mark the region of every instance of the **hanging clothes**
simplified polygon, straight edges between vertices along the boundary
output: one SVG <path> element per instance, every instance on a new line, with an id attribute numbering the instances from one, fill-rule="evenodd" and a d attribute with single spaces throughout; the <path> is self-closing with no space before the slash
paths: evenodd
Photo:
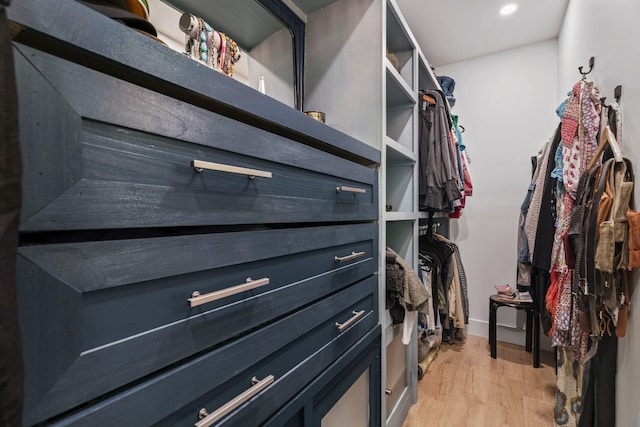
<path id="1" fill-rule="evenodd" d="M 538 168 L 537 177 L 524 227 L 531 258 L 531 277 L 530 294 L 541 319 L 541 324 L 546 334 L 552 329 L 552 319 L 544 299 L 551 284 L 550 268 L 551 264 L 551 251 L 555 227 L 556 209 L 555 196 L 556 180 L 550 176 L 555 166 L 554 158 L 557 148 L 560 144 L 560 127 L 558 126 L 553 138 L 544 147 L 541 162 L 537 162 Z"/>
<path id="2" fill-rule="evenodd" d="M 517 251 L 518 255 L 517 268 L 517 283 L 518 287 L 523 288 L 530 292 L 531 280 L 531 256 L 528 239 L 525 233 L 525 225 L 534 192 L 538 178 L 540 169 L 537 166 L 540 162 L 545 151 L 541 150 L 538 155 L 533 157 L 532 168 L 533 166 L 532 177 L 525 198 L 521 206 L 517 238 Z"/>
<path id="3" fill-rule="evenodd" d="M 538 265 L 550 273 L 550 284 L 545 297 L 546 308 L 551 315 L 551 326 L 549 330 L 553 345 L 563 349 L 557 353 L 563 355 L 565 362 L 563 369 L 558 369 L 556 415 L 563 413 L 569 420 L 555 418 L 558 424 L 576 425 L 580 413 L 572 406 L 572 402 L 580 401 L 581 395 L 579 388 L 581 373 L 578 366 L 586 352 L 588 337 L 580 328 L 580 320 L 577 295 L 573 288 L 575 275 L 573 254 L 567 244 L 571 218 L 580 179 L 597 148 L 596 138 L 599 127 L 600 107 L 599 92 L 593 83 L 582 79 L 573 86 L 568 98 L 558 109 L 561 115 L 560 132 L 560 144 L 552 150 L 553 158 L 549 160 L 553 167 L 548 178 L 553 194 L 551 201 L 555 202 L 554 231 L 551 241 L 551 256 L 549 260 L 550 266 Z M 545 250 L 545 262 L 550 253 Z M 566 363 L 570 359 L 578 363 Z"/>
<path id="4" fill-rule="evenodd" d="M 459 177 L 457 171 L 457 157 L 454 150 L 454 143 L 452 139 L 450 116 L 446 104 L 443 93 L 436 90 L 426 90 L 422 92 L 435 100 L 434 104 L 427 102 L 421 102 L 424 108 L 421 108 L 419 120 L 419 206 L 421 210 L 444 210 L 451 209 L 451 204 L 462 196 L 459 186 Z"/>
<path id="5" fill-rule="evenodd" d="M 429 296 L 420 279 L 410 266 L 406 264 L 405 260 L 389 247 L 386 247 L 386 278 L 387 300 L 387 309 L 390 309 L 394 324 L 403 323 L 405 318 L 405 311 L 416 311 L 421 315 L 426 317 L 428 313 L 427 301 Z"/>
<path id="6" fill-rule="evenodd" d="M 451 120 L 453 125 L 452 132 L 458 164 L 459 184 L 460 182 L 459 188 L 462 195 L 460 199 L 454 201 L 453 206 L 454 211 L 449 214 L 449 218 L 460 218 L 463 210 L 466 205 L 466 198 L 472 196 L 473 192 L 473 184 L 471 180 L 471 175 L 469 169 L 466 147 L 463 143 L 462 137 L 462 133 L 458 124 L 458 116 L 454 114 L 451 114 Z"/>
<path id="7" fill-rule="evenodd" d="M 556 425 L 589 426 L 615 426 L 615 383 L 617 340 L 626 333 L 629 292 L 629 271 L 640 266 L 640 260 L 632 262 L 636 240 L 640 249 L 640 215 L 633 210 L 632 201 L 634 178 L 631 162 L 620 155 L 617 142 L 621 142 L 614 129 L 621 132 L 622 126 L 618 104 L 602 105 L 597 87 L 584 79 L 575 84 L 567 99 L 556 109 L 561 120 L 552 142 L 545 146 L 533 180 L 523 204 L 524 237 L 520 249 L 528 247 L 532 265 L 531 280 L 532 294 L 537 309 L 541 310 L 543 327 L 557 349 L 558 361 L 555 417 Z M 526 261 L 526 250 L 519 252 L 519 261 Z"/>
<path id="8" fill-rule="evenodd" d="M 449 316 L 454 322 L 454 327 L 459 329 L 463 328 L 468 323 L 469 311 L 469 305 L 466 278 L 459 249 L 457 245 L 440 234 L 434 233 L 433 235 L 434 239 L 442 242 L 452 249 L 452 254 L 449 258 L 448 263 L 448 275 L 447 284 L 449 307 Z"/>
<path id="9" fill-rule="evenodd" d="M 434 309 L 438 316 L 442 327 L 442 341 L 453 344 L 456 338 L 461 336 L 460 331 L 468 324 L 469 312 L 469 307 L 466 278 L 459 250 L 456 244 L 437 233 L 433 232 L 430 225 L 425 233 L 420 235 L 419 254 L 422 261 L 431 271 L 432 277 L 432 293 Z M 432 225 L 432 217 L 428 221 Z"/>

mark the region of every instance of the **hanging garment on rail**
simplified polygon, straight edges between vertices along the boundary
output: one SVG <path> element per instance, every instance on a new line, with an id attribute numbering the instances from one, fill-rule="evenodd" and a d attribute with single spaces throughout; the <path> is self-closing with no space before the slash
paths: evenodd
<path id="1" fill-rule="evenodd" d="M 428 306 L 427 301 L 429 296 L 420 279 L 410 266 L 406 264 L 405 260 L 390 248 L 386 247 L 386 273 L 387 307 L 390 311 L 394 324 L 398 324 L 404 322 L 406 311 L 417 311 L 419 315 L 425 317 L 428 313 Z"/>
<path id="2" fill-rule="evenodd" d="M 428 296 L 427 301 L 427 315 L 424 321 L 419 321 L 419 331 L 422 330 L 430 332 L 436 330 L 436 320 L 433 301 L 433 290 L 432 285 L 433 277 L 431 273 L 433 268 L 427 266 L 419 259 L 419 269 L 418 274 L 424 286 Z"/>
<path id="3" fill-rule="evenodd" d="M 463 328 L 468 323 L 469 311 L 469 305 L 466 278 L 459 249 L 457 245 L 440 234 L 434 233 L 433 238 L 442 242 L 452 248 L 453 252 L 447 263 L 448 265 L 447 286 L 449 306 L 448 312 L 449 318 L 453 320 L 455 328 Z"/>
<path id="4" fill-rule="evenodd" d="M 630 271 L 640 266 L 632 261 L 635 242 L 639 240 L 638 215 L 633 209 L 632 197 L 634 181 L 633 169 L 630 161 L 621 155 L 621 139 L 612 129 L 622 130 L 618 109 L 604 104 L 602 118 L 606 125 L 600 125 L 600 143 L 584 182 L 584 194 L 579 194 L 581 203 L 572 216 L 572 241 L 576 256 L 576 279 L 573 286 L 577 294 L 585 294 L 579 302 L 582 330 L 591 337 L 588 350 L 583 359 L 587 362 L 579 373 L 582 377 L 580 427 L 615 425 L 615 388 L 617 340 L 626 334 L 629 293 L 628 284 Z M 599 166 L 594 166 L 603 152 L 603 163 Z"/>
<path id="5" fill-rule="evenodd" d="M 575 84 L 567 99 L 557 109 L 561 122 L 551 145 L 545 146 L 544 154 L 538 163 L 538 175 L 524 223 L 524 229 L 532 263 L 531 286 L 538 289 L 531 292 L 534 300 L 543 297 L 545 311 L 551 321 L 547 328 L 542 315 L 544 330 L 552 337 L 552 345 L 558 348 L 557 404 L 555 409 L 556 425 L 603 426 L 615 425 L 615 383 L 617 338 L 625 335 L 629 297 L 629 271 L 640 266 L 640 256 L 636 266 L 635 240 L 640 250 L 640 215 L 633 210 L 633 169 L 630 161 L 622 157 L 616 132 L 623 129 L 617 104 L 605 105 L 595 85 L 584 79 Z M 546 286 L 546 293 L 539 292 Z"/>
<path id="6" fill-rule="evenodd" d="M 458 116 L 451 113 L 451 120 L 453 124 L 452 133 L 458 165 L 459 183 L 460 183 L 459 188 L 462 194 L 461 198 L 453 202 L 453 211 L 449 215 L 450 218 L 460 218 L 463 210 L 466 205 L 466 198 L 472 196 L 473 192 L 473 185 L 469 168 L 469 161 L 467 151 L 462 139 L 462 133 L 458 124 Z"/>
<path id="7" fill-rule="evenodd" d="M 463 197 L 460 188 L 460 178 L 458 174 L 457 159 L 451 131 L 451 120 L 442 91 L 427 90 L 423 92 L 436 102 L 432 104 L 428 102 L 420 103 L 425 107 L 420 109 L 419 126 L 419 207 L 423 210 L 450 210 L 454 201 Z"/>
<path id="8" fill-rule="evenodd" d="M 541 150 L 534 158 L 533 165 L 532 178 L 523 202 L 521 206 L 517 239 L 517 250 L 518 254 L 517 269 L 517 285 L 529 291 L 531 283 L 531 255 L 529 247 L 529 243 L 525 231 L 525 225 L 531 203 L 538 178 L 540 169 L 536 166 L 541 163 L 541 159 L 544 154 L 544 150 Z"/>
<path id="9" fill-rule="evenodd" d="M 432 278 L 432 295 L 434 306 L 434 310 L 437 314 L 442 325 L 442 341 L 453 343 L 456 337 L 456 331 L 463 329 L 468 322 L 469 314 L 469 307 L 466 278 L 459 250 L 456 244 L 450 241 L 443 236 L 429 230 L 424 234 L 420 236 L 419 253 L 422 263 L 431 270 Z"/>
<path id="10" fill-rule="evenodd" d="M 554 169 L 555 152 L 560 144 L 560 127 L 559 125 L 553 137 L 544 147 L 541 157 L 541 161 L 537 162 L 537 177 L 525 222 L 524 229 L 531 258 L 531 279 L 530 291 L 535 307 L 540 314 L 543 330 L 548 334 L 552 324 L 552 319 L 545 303 L 545 298 L 550 282 L 549 274 L 551 263 L 551 252 L 556 221 L 556 179 L 551 177 L 551 173 Z"/>

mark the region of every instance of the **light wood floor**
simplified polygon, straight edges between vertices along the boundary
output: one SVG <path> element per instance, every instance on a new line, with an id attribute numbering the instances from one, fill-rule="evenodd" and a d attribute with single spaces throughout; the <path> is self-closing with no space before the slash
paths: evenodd
<path id="1" fill-rule="evenodd" d="M 490 427 L 535 427 L 554 426 L 553 415 L 555 393 L 555 371 L 552 352 L 540 352 L 541 365 L 536 370 L 532 365 L 532 354 L 526 352 L 522 346 L 499 342 L 497 346 L 497 359 L 491 359 L 487 338 L 468 336 L 466 342 L 454 345 L 442 344 L 438 353 L 427 372 L 418 384 L 418 401 L 412 407 L 402 427 L 433 427 L 456 426 L 471 427 L 475 426 Z"/>

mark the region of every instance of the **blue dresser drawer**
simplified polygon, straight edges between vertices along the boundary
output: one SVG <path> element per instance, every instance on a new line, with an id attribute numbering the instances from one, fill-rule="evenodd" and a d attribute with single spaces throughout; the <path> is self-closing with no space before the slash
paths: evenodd
<path id="1" fill-rule="evenodd" d="M 360 408 L 350 407 L 351 413 L 345 414 L 351 423 L 356 418 L 354 413 L 359 409 L 362 416 L 362 401 L 368 402 L 368 418 L 370 427 L 380 426 L 381 383 L 380 378 L 380 327 L 378 326 L 347 351 L 339 356 L 335 361 L 283 407 L 265 422 L 260 424 L 263 427 L 288 427 L 308 425 L 317 426 L 322 425 L 322 419 L 361 375 L 368 377 L 365 381 L 368 385 L 368 399 L 364 398 L 349 403 L 360 403 Z M 352 427 L 352 425 L 342 422 L 344 426 Z M 241 423 L 233 426 L 242 427 Z M 226 423 L 224 427 L 231 427 Z"/>
<path id="2" fill-rule="evenodd" d="M 258 425 L 293 397 L 338 357 L 374 328 L 378 321 L 376 279 L 372 276 L 325 299 L 231 342 L 219 348 L 191 359 L 183 364 L 160 373 L 115 395 L 50 424 L 58 426 L 106 425 L 111 426 L 192 426 L 202 418 L 204 425 L 209 425 L 207 416 L 217 418 L 220 422 L 247 426 Z M 218 411 L 234 399 L 239 401 L 231 410 Z"/>
<path id="3" fill-rule="evenodd" d="M 22 202 L 20 230 L 24 232 L 72 230 L 119 229 L 155 227 L 360 221 L 376 221 L 377 215 L 376 170 L 251 125 L 24 46 L 19 46 L 16 53 L 17 80 L 20 94 L 20 132 L 24 166 L 23 193 L 30 195 Z"/>
<path id="4" fill-rule="evenodd" d="M 19 249 L 17 282 L 26 367 L 26 414 L 28 423 L 41 421 L 61 411 L 67 410 L 202 351 L 210 349 L 245 332 L 300 308 L 374 274 L 377 268 L 377 223 L 324 227 L 315 227 L 107 241 L 26 246 Z"/>

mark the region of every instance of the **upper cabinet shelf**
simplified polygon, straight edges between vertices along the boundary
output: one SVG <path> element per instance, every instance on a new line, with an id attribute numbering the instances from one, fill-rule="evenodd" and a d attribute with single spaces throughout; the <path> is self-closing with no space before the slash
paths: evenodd
<path id="1" fill-rule="evenodd" d="M 387 84 L 386 93 L 386 101 L 388 109 L 393 109 L 401 107 L 411 106 L 416 103 L 416 97 L 411 87 L 407 84 L 393 67 L 388 60 L 385 60 L 386 68 L 386 80 Z"/>
<path id="2" fill-rule="evenodd" d="M 401 15 L 395 2 L 388 0 L 387 5 L 386 38 L 386 55 L 392 68 L 393 68 L 412 91 L 414 90 L 414 75 L 415 71 L 414 63 L 416 44 L 412 37 L 407 31 L 408 26 Z"/>
<path id="3" fill-rule="evenodd" d="M 407 164 L 415 164 L 417 161 L 417 154 L 413 152 L 406 147 L 389 137 L 385 137 L 385 144 L 387 151 L 387 155 L 386 159 L 388 164 L 392 165 Z"/>
<path id="4" fill-rule="evenodd" d="M 430 65 L 425 57 L 421 51 L 418 51 L 418 90 L 429 89 L 440 89 L 440 87 L 436 77 Z"/>

